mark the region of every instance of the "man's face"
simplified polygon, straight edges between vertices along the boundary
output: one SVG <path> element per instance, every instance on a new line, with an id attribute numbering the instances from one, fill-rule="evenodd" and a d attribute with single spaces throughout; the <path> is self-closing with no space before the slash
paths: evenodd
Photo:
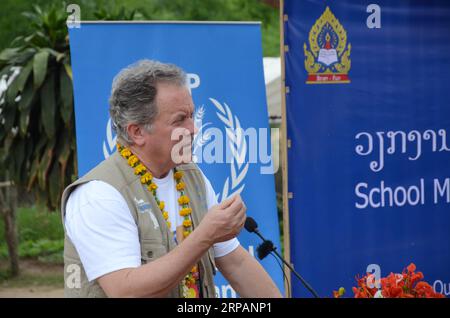
<path id="1" fill-rule="evenodd" d="M 191 97 L 187 88 L 183 86 L 179 86 L 160 82 L 157 86 L 156 104 L 158 108 L 158 114 L 154 120 L 150 133 L 146 133 L 145 151 L 153 156 L 157 155 L 158 161 L 171 162 L 175 165 L 180 163 L 179 158 L 172 158 L 174 153 L 183 154 L 183 162 L 187 162 L 191 160 L 193 135 L 197 132 L 193 119 L 194 105 Z M 173 150 L 183 149 L 180 151 L 173 151 Z"/>

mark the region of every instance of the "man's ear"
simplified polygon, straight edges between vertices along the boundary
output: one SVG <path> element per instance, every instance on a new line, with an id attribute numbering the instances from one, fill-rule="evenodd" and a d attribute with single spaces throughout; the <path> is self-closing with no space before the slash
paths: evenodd
<path id="1" fill-rule="evenodd" d="M 132 142 L 138 146 L 140 146 L 144 145 L 145 141 L 145 135 L 144 137 L 145 132 L 143 127 L 139 125 L 135 124 L 129 124 L 127 127 L 127 131 L 128 135 Z"/>

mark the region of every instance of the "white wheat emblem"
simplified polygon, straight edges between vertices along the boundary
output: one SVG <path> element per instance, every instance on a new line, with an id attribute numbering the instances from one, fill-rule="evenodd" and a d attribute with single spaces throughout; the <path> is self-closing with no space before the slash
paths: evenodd
<path id="1" fill-rule="evenodd" d="M 218 111 L 216 114 L 226 127 L 226 133 L 229 139 L 229 144 L 232 155 L 232 158 L 230 163 L 231 181 L 229 176 L 225 181 L 221 194 L 216 195 L 219 202 L 236 194 L 240 194 L 245 187 L 245 183 L 243 182 L 248 171 L 249 162 L 244 162 L 247 154 L 247 143 L 238 117 L 233 115 L 229 106 L 225 103 L 221 104 L 216 100 L 212 98 L 208 98 L 214 105 Z"/>
<path id="2" fill-rule="evenodd" d="M 112 127 L 111 118 L 109 118 L 106 128 L 106 137 L 107 137 L 105 141 L 103 141 L 103 152 L 105 160 L 107 158 L 115 151 L 117 136 L 113 135 L 113 131 Z"/>
<path id="3" fill-rule="evenodd" d="M 196 162 L 199 160 L 195 154 L 200 146 L 200 150 L 210 139 L 212 135 L 207 131 L 205 131 L 205 128 L 210 125 L 212 124 L 210 123 L 202 124 L 203 118 L 205 114 L 205 111 L 204 106 L 201 106 L 195 111 L 194 116 L 194 123 L 197 128 L 198 128 L 198 132 L 195 134 L 193 144 L 193 161 Z"/>

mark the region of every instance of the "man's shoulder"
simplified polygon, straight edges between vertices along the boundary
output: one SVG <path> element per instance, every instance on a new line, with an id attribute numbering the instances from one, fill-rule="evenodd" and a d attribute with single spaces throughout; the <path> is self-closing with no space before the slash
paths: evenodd
<path id="1" fill-rule="evenodd" d="M 187 163 L 179 165 L 176 168 L 177 170 L 188 171 L 196 170 L 201 171 L 197 164 L 196 164 L 192 162 L 191 163 Z"/>
<path id="2" fill-rule="evenodd" d="M 110 184 L 100 180 L 91 180 L 80 185 L 70 194 L 69 199 L 70 200 L 76 199 L 82 202 L 88 201 L 92 204 L 92 201 L 105 201 L 103 200 L 112 201 L 122 201 L 122 196 L 118 190 Z"/>
<path id="3" fill-rule="evenodd" d="M 137 177 L 133 172 L 133 171 L 123 160 L 117 152 L 116 152 L 109 157 L 101 162 L 87 173 L 76 181 L 75 183 L 80 184 L 88 182 L 94 180 L 99 180 L 109 184 L 113 186 L 118 189 L 120 189 L 136 181 Z"/>

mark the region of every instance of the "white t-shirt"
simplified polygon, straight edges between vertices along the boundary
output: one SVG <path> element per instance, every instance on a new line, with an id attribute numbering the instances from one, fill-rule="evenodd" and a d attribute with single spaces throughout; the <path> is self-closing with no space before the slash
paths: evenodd
<path id="1" fill-rule="evenodd" d="M 141 253 L 137 227 L 124 198 L 113 186 L 101 181 L 91 181 L 76 188 L 70 195 L 66 206 L 65 225 L 67 234 L 77 250 L 89 281 L 92 281 L 108 273 L 122 269 L 139 267 L 141 263 Z M 183 223 L 183 217 L 178 214 L 179 208 L 178 201 L 179 193 L 176 189 L 172 170 L 167 176 L 161 179 L 153 179 L 158 186 L 157 193 L 159 199 L 165 202 L 165 209 L 169 214 L 172 232 Z M 235 238 L 228 241 L 214 244 L 215 258 L 227 255 L 239 246 L 239 241 Z M 209 181 L 203 173 L 205 183 L 208 209 L 217 204 L 215 193 Z"/>

